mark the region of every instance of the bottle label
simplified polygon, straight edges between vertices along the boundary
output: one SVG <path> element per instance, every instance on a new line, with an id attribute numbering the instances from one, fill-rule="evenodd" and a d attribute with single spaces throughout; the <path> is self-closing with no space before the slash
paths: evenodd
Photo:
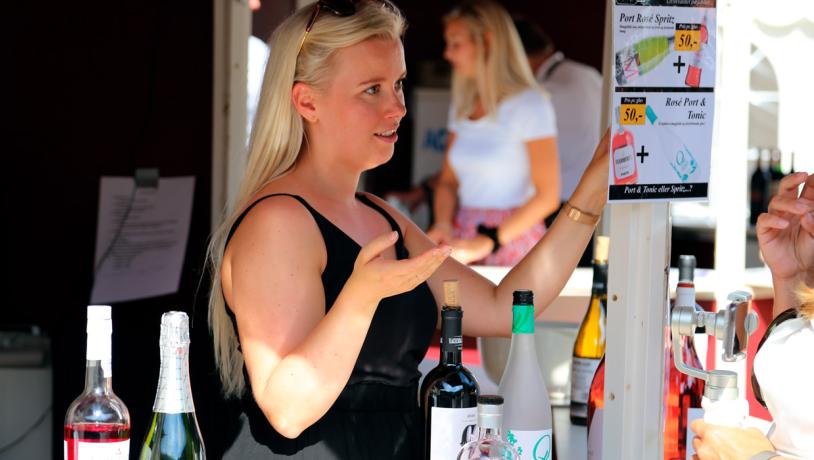
<path id="1" fill-rule="evenodd" d="M 603 422 L 603 408 L 596 408 L 591 420 L 591 424 L 588 430 L 588 437 L 587 460 L 601 460 L 602 458 L 601 452 L 602 446 Z"/>
<path id="2" fill-rule="evenodd" d="M 447 460 L 456 458 L 458 452 L 462 446 L 475 437 L 477 423 L 477 407 L 465 408 L 447 408 L 431 407 L 430 460 Z"/>
<path id="3" fill-rule="evenodd" d="M 572 361 L 571 384 L 571 401 L 584 404 L 588 404 L 591 383 L 601 359 L 573 357 Z M 583 414 L 576 414 L 574 415 L 587 416 L 587 412 Z"/>
<path id="4" fill-rule="evenodd" d="M 553 460 L 553 434 L 551 429 L 530 431 L 514 430 L 507 430 L 507 438 L 509 442 L 517 451 L 521 460 Z"/>
<path id="5" fill-rule="evenodd" d="M 635 157 L 635 153 L 631 145 L 625 145 L 613 151 L 614 166 L 614 170 L 617 181 L 618 180 L 626 179 L 634 174 Z"/>
<path id="6" fill-rule="evenodd" d="M 533 334 L 535 322 L 534 319 L 534 305 L 514 305 L 512 310 L 513 312 L 513 327 L 512 334 Z"/>
<path id="7" fill-rule="evenodd" d="M 693 421 L 697 419 L 703 419 L 704 415 L 704 410 L 700 408 L 693 408 L 691 407 L 687 409 L 686 432 L 686 460 L 692 460 L 695 453 L 692 442 L 695 437 L 695 433 L 691 430 L 690 426 Z"/>
<path id="8" fill-rule="evenodd" d="M 124 441 L 110 442 L 83 442 L 79 441 L 74 443 L 75 447 L 75 451 L 69 457 L 68 446 L 68 442 L 64 440 L 64 460 L 128 460 L 129 456 L 129 449 L 130 439 Z"/>

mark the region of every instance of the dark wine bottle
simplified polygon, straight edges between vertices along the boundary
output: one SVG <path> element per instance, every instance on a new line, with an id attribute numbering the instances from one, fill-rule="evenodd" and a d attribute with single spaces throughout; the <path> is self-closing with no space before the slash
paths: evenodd
<path id="1" fill-rule="evenodd" d="M 441 314 L 441 325 L 440 360 L 439 365 L 429 372 L 422 383 L 420 404 L 425 417 L 425 460 L 446 460 L 455 458 L 462 446 L 467 443 L 476 431 L 478 414 L 477 401 L 479 393 L 479 387 L 471 372 L 462 365 L 462 319 L 463 313 L 458 300 L 458 281 L 444 281 L 445 302 Z"/>

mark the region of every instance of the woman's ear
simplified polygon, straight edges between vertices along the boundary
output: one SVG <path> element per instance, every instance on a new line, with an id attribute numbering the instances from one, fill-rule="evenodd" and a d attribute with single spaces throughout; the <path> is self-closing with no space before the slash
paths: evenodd
<path id="1" fill-rule="evenodd" d="M 291 96 L 294 106 L 300 115 L 308 122 L 316 122 L 318 118 L 316 112 L 315 97 L 314 89 L 305 83 L 298 82 L 293 85 Z"/>

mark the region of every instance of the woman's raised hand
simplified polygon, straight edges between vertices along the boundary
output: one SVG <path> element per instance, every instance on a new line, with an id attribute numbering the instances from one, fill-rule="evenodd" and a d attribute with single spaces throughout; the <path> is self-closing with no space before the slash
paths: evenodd
<path id="1" fill-rule="evenodd" d="M 569 200 L 573 205 L 582 210 L 591 213 L 600 214 L 607 200 L 609 169 L 609 151 L 610 129 L 608 128 L 600 140 L 595 150 L 592 160 L 586 168 L 574 193 Z"/>
<path id="2" fill-rule="evenodd" d="M 814 279 L 814 174 L 808 175 L 805 171 L 787 176 L 781 180 L 778 194 L 770 201 L 768 212 L 760 215 L 757 221 L 757 235 L 762 254 L 774 277 L 783 280 L 790 280 L 808 273 L 809 280 Z M 800 184 L 804 184 L 802 192 L 797 196 Z"/>
<path id="3" fill-rule="evenodd" d="M 383 258 L 380 254 L 394 244 L 398 240 L 398 235 L 395 231 L 378 236 L 363 246 L 358 255 L 354 265 L 354 269 L 345 286 L 346 289 L 353 289 L 360 298 L 366 299 L 376 305 L 383 298 L 410 291 L 428 279 L 450 254 L 452 249 L 448 246 L 435 247 L 415 257 L 402 260 L 395 260 Z"/>

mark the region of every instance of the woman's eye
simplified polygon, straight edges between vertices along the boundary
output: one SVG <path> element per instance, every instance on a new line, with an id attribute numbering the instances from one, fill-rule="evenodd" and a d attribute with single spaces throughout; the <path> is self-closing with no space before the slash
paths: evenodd
<path id="1" fill-rule="evenodd" d="M 375 85 L 370 87 L 365 90 L 365 93 L 372 95 L 373 95 L 377 94 L 380 90 L 380 85 Z"/>
<path id="2" fill-rule="evenodd" d="M 396 83 L 396 85 L 395 86 L 397 91 L 399 91 L 403 90 L 405 79 L 399 79 Z"/>

